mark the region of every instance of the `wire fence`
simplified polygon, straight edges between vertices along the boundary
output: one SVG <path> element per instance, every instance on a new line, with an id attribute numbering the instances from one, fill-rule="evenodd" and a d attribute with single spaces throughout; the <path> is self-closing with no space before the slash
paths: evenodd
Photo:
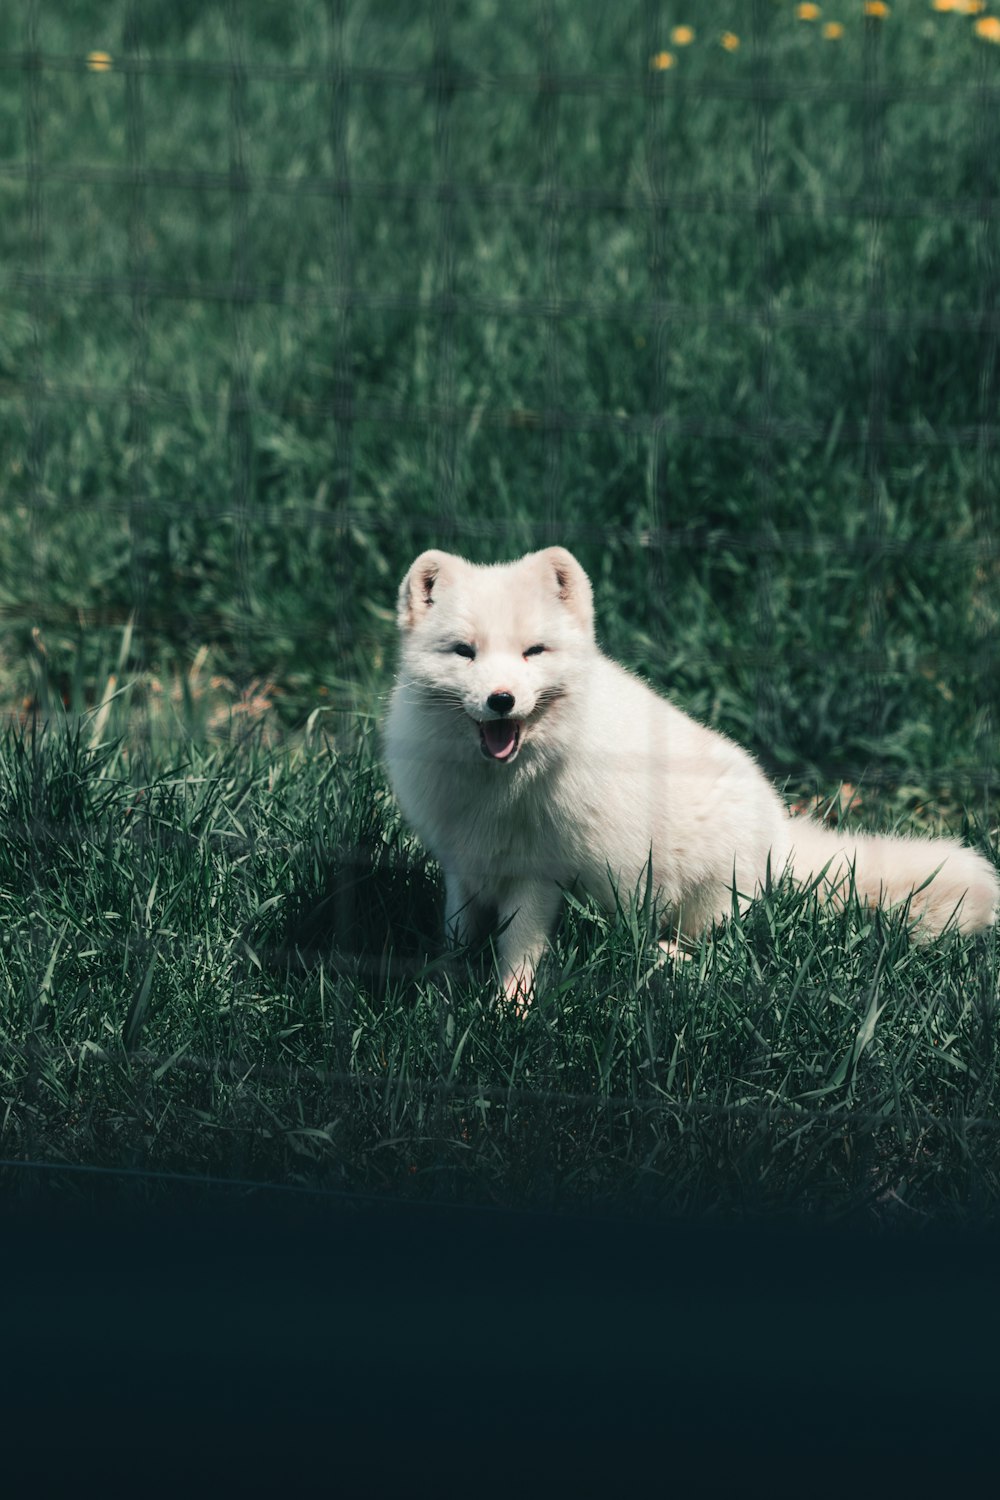
<path id="1" fill-rule="evenodd" d="M 374 538 L 380 566 L 399 569 L 406 541 L 525 538 L 641 548 L 650 592 L 661 596 L 667 555 L 755 558 L 755 588 L 738 604 L 751 620 L 758 674 L 756 732 L 765 743 L 781 716 L 768 666 L 789 656 L 774 619 L 776 585 L 802 551 L 866 564 L 865 602 L 855 627 L 871 692 L 865 713 L 883 719 L 879 668 L 893 670 L 884 559 L 934 557 L 989 573 L 969 595 L 976 622 L 941 659 L 974 660 L 990 692 L 995 681 L 996 289 L 996 48 L 974 43 L 944 83 L 898 63 L 884 16 L 854 16 L 850 66 L 820 67 L 790 50 L 789 8 L 756 1 L 739 9 L 741 32 L 702 28 L 697 44 L 662 50 L 674 32 L 655 3 L 634 6 L 593 72 L 566 68 L 568 19 L 557 4 L 524 7 L 522 69 L 463 66 L 462 11 L 444 4 L 415 16 L 422 67 L 372 66 L 358 35 L 369 8 L 337 3 L 295 6 L 302 29 L 320 21 L 319 60 L 280 57 L 304 48 L 295 32 L 276 42 L 255 6 L 214 5 L 206 39 L 188 17 L 176 28 L 174 53 L 142 3 L 95 6 L 76 28 L 60 27 L 42 0 L 25 0 L 6 21 L 0 63 L 12 104 L 0 176 L 14 210 L 1 281 L 27 319 L 19 357 L 0 364 L 0 398 L 24 426 L 11 445 L 16 500 L 28 510 L 33 583 L 2 600 L 3 618 L 16 626 L 132 620 L 136 658 L 155 656 L 176 603 L 187 641 L 219 637 L 219 613 L 194 591 L 162 584 L 164 528 L 190 510 L 226 529 L 228 650 L 238 676 L 274 673 L 260 642 L 271 626 L 256 600 L 270 537 L 322 528 L 344 544 L 333 622 L 303 610 L 296 635 L 365 639 L 373 597 L 347 541 L 352 531 Z M 90 503 L 93 518 L 121 523 L 130 561 L 111 584 L 54 590 L 49 546 L 66 444 L 59 417 L 114 432 L 126 458 Z M 932 467 L 961 452 L 973 461 L 955 533 L 889 523 L 886 494 L 889 470 L 925 452 Z M 583 290 L 570 256 L 578 222 L 589 215 L 601 224 L 642 223 L 643 284 L 625 296 Z M 810 462 L 829 449 L 849 453 L 858 497 L 850 523 L 792 525 L 781 495 L 793 453 Z M 531 292 L 470 288 L 468 213 L 531 217 Z M 487 392 L 469 400 L 470 328 L 540 329 L 531 352 L 536 401 L 510 404 Z M 852 295 L 793 294 L 782 236 L 798 222 L 819 239 L 836 223 L 860 226 Z M 505 463 L 505 436 L 537 440 L 536 494 L 512 520 L 471 494 L 465 436 L 495 433 L 496 462 Z M 640 327 L 653 352 L 641 387 L 616 404 L 567 380 L 570 332 L 599 344 Z M 896 115 L 961 118 L 974 165 L 950 193 L 940 170 L 913 192 L 892 127 Z M 905 285 L 886 240 L 894 225 L 968 227 L 962 285 Z M 749 469 L 738 524 L 688 501 L 674 454 L 682 444 L 741 449 Z M 259 379 L 258 316 L 266 308 L 300 326 L 321 316 L 328 368 L 324 381 Z M 466 101 L 494 101 L 530 125 L 518 180 L 501 180 L 462 147 L 458 108 Z M 601 441 L 642 448 L 642 504 L 581 507 L 573 445 Z M 863 358 L 848 408 L 839 392 L 792 412 L 780 363 L 804 339 L 810 368 L 826 337 L 858 337 L 845 359 Z M 744 400 L 729 404 L 717 388 L 676 399 L 671 341 L 734 340 L 746 357 Z M 268 504 L 260 456 L 276 426 L 322 432 L 323 502 L 286 487 Z M 600 127 L 620 107 L 641 127 L 627 171 L 610 157 L 587 182 L 560 111 L 582 100 Z M 190 502 L 158 476 L 157 449 L 223 423 L 222 480 Z M 156 349 L 165 318 L 193 325 L 206 307 L 225 314 L 196 399 L 185 382 L 168 380 Z M 371 504 L 368 445 L 380 432 L 410 434 L 425 476 L 418 503 Z M 745 239 L 745 290 L 692 285 L 671 264 L 683 242 L 714 230 Z M 787 159 L 800 145 L 781 112 L 801 108 L 851 131 L 852 170 L 817 168 L 790 186 Z M 681 171 L 671 137 L 702 114 L 750 137 L 737 173 Z M 393 378 L 359 379 L 358 348 L 386 320 L 401 338 L 428 337 L 425 389 Z M 400 251 L 420 258 L 423 285 L 401 289 L 387 273 L 366 276 L 368 226 L 383 233 L 414 207 L 425 214 Z M 80 378 L 94 358 L 54 357 L 53 322 L 77 309 L 112 328 L 102 379 Z M 966 340 L 949 403 L 896 400 L 899 359 L 954 361 L 954 339 Z M 211 275 L 179 272 L 162 252 L 164 198 L 180 219 L 211 206 L 186 243 L 194 251 L 217 239 Z M 187 89 L 207 90 L 192 128 L 207 127 L 223 162 L 161 165 L 189 142 L 164 116 L 164 100 L 189 107 Z M 116 244 L 90 269 L 67 246 L 65 193 L 91 217 L 112 215 Z M 290 217 L 314 200 L 324 208 L 325 250 L 289 270 L 279 254 Z M 272 152 L 261 145 L 259 89 L 301 105 L 303 87 L 313 108 Z M 389 116 L 381 158 L 357 145 L 374 100 Z M 403 139 L 393 152 L 394 108 L 427 138 L 409 171 Z M 112 30 L 110 50 L 59 51 L 48 43 Z M 813 661 L 846 648 L 801 639 L 795 648 Z M 993 764 L 995 744 L 980 720 L 981 766 Z M 104 87 L 106 117 L 95 130 L 93 86 Z M 77 109 L 83 147 L 67 142 Z M 714 65 L 685 67 L 699 49 Z M 87 543 L 83 518 L 68 540 Z"/>
<path id="2" fill-rule="evenodd" d="M 418 546 L 454 545 L 486 558 L 557 540 L 582 551 L 622 643 L 649 629 L 640 664 L 669 659 L 694 710 L 741 700 L 752 748 L 773 747 L 775 763 L 896 786 L 918 756 L 923 786 L 949 786 L 992 816 L 1000 635 L 997 394 L 1000 51 L 980 11 L 961 21 L 931 5 L 853 6 L 808 35 L 806 8 L 754 0 L 728 10 L 692 4 L 692 29 L 651 1 L 574 12 L 556 0 L 515 7 L 509 26 L 479 5 L 381 6 L 356 0 L 299 0 L 282 10 L 230 0 L 161 17 L 141 0 L 84 5 L 74 19 L 44 0 L 17 0 L 0 19 L 0 288 L 9 330 L 0 329 L 0 486 L 0 706 L 19 721 L 43 709 L 39 670 L 63 703 L 99 710 L 118 633 L 129 631 L 121 678 L 150 676 L 206 647 L 239 688 L 265 681 L 298 727 L 318 703 L 357 707 L 354 678 L 390 645 L 395 583 Z M 789 704 L 822 700 L 827 728 L 802 728 Z M 705 592 L 734 626 L 706 624 Z"/>
<path id="3" fill-rule="evenodd" d="M 489 68 L 467 66 L 469 17 L 452 5 L 432 6 L 412 18 L 421 67 L 373 66 L 360 39 L 370 9 L 341 0 L 289 8 L 302 29 L 274 37 L 255 6 L 212 5 L 204 34 L 186 14 L 168 38 L 141 1 L 85 7 L 75 28 L 39 0 L 25 0 L 7 13 L 0 62 L 9 102 L 0 172 L 11 211 L 1 284 L 26 323 L 0 368 L 0 394 L 10 417 L 10 502 L 25 510 L 33 576 L 29 589 L 8 588 L 0 612 L 16 628 L 133 620 L 136 657 L 155 653 L 175 601 L 189 639 L 219 635 L 219 614 L 182 590 L 161 585 L 163 526 L 190 510 L 227 528 L 230 656 L 251 676 L 268 624 L 254 601 L 269 534 L 323 527 L 337 541 L 354 531 L 376 538 L 380 561 L 400 562 L 392 537 L 511 539 L 511 518 L 472 500 L 459 449 L 468 431 L 537 436 L 542 454 L 538 494 L 518 515 L 517 536 L 641 548 L 651 593 L 662 594 L 666 554 L 754 557 L 753 646 L 735 657 L 756 662 L 757 732 L 765 740 L 779 710 L 767 667 L 789 652 L 774 623 L 776 582 L 803 552 L 867 565 L 858 667 L 873 685 L 868 710 L 880 720 L 881 667 L 892 669 L 885 558 L 943 558 L 981 573 L 968 604 L 977 621 L 952 648 L 933 642 L 933 662 L 972 661 L 990 695 L 996 682 L 997 274 L 997 77 L 989 18 L 978 18 L 959 65 L 936 34 L 940 54 L 901 64 L 885 8 L 854 6 L 850 26 L 826 23 L 829 44 L 854 48 L 846 68 L 789 49 L 798 9 L 755 1 L 737 9 L 741 32 L 670 25 L 655 3 L 627 7 L 617 32 L 603 6 L 593 13 L 612 39 L 592 71 L 565 67 L 572 29 L 558 3 L 523 7 L 521 47 L 507 43 Z M 57 418 L 84 424 L 123 412 L 121 463 L 89 507 L 96 524 L 119 517 L 130 558 L 112 584 L 54 590 L 48 533 L 71 456 Z M 613 330 L 647 329 L 654 352 L 640 402 L 567 400 L 567 329 L 580 327 L 598 344 Z M 887 514 L 887 474 L 902 458 L 927 453 L 932 465 L 955 453 L 972 455 L 964 513 L 952 530 L 895 529 Z M 570 237 L 582 216 L 645 223 L 646 275 L 638 294 L 582 293 L 568 268 Z M 793 526 L 779 498 L 790 456 L 824 449 L 855 450 L 859 502 L 849 524 Z M 284 383 L 277 400 L 256 375 L 253 318 L 260 309 L 324 319 L 330 370 L 318 396 L 307 379 Z M 805 338 L 812 352 L 847 329 L 861 337 L 865 363 L 851 411 L 822 400 L 793 415 L 777 367 L 786 344 Z M 470 325 L 538 328 L 536 404 L 467 398 Z M 604 436 L 643 447 L 646 490 L 634 516 L 573 505 L 567 445 Z M 466 266 L 469 210 L 532 216 L 532 292 L 470 290 Z M 790 295 L 788 260 L 777 241 L 797 221 L 819 232 L 836 222 L 861 225 L 854 296 Z M 714 390 L 678 402 L 672 391 L 669 344 L 684 333 L 720 341 L 747 334 L 749 396 L 734 415 Z M 421 435 L 427 493 L 411 514 L 359 500 L 361 432 Z M 687 235 L 713 224 L 745 226 L 752 293 L 692 296 L 670 262 Z M 751 474 L 740 519 L 698 516 L 670 454 L 686 441 L 713 451 L 744 444 Z M 890 281 L 887 235 L 898 224 L 968 226 L 975 260 L 942 283 Z M 260 479 L 262 432 L 276 424 L 325 429 L 323 503 L 286 489 L 269 505 Z M 378 319 L 430 334 L 430 400 L 392 391 L 393 379 L 359 380 L 357 350 Z M 213 307 L 225 311 L 224 348 L 196 396 L 163 377 L 154 328 Z M 972 148 L 954 192 L 939 169 L 914 192 L 892 126 L 897 115 L 958 118 Z M 461 147 L 459 104 L 495 100 L 531 125 L 519 180 L 500 180 Z M 370 249 L 359 216 L 371 206 L 397 213 L 416 206 L 428 213 L 402 256 L 419 246 L 424 285 L 408 291 L 363 274 Z M 194 441 L 198 425 L 224 423 L 224 480 L 191 503 L 154 479 L 155 455 L 183 429 Z M 560 109 L 583 100 L 600 126 L 620 107 L 640 124 L 638 163 L 601 162 L 600 181 L 582 181 Z M 706 111 L 750 136 L 741 170 L 694 187 L 672 151 L 671 135 Z M 790 188 L 785 162 L 800 145 L 781 113 L 799 107 L 851 129 L 852 170 L 817 168 Z M 166 194 L 179 217 L 213 203 L 188 244 L 223 241 L 212 275 L 168 272 L 156 199 Z M 946 411 L 895 400 L 899 358 L 954 360 L 954 338 L 966 340 Z M 53 358 L 61 311 L 83 307 L 113 329 L 102 379 L 82 378 L 84 342 Z M 323 205 L 329 253 L 273 275 L 290 216 L 313 199 Z M 189 144 L 163 110 L 192 86 L 209 90 L 193 125 L 210 128 L 221 162 L 161 165 Z M 300 105 L 304 86 L 315 109 L 273 154 L 263 149 L 251 95 L 263 87 Z M 87 269 L 66 236 L 71 201 L 94 217 L 111 215 L 117 242 Z M 405 168 L 375 178 L 356 139 L 374 100 L 389 113 L 387 164 Z M 334 635 L 364 635 L 357 577 L 345 545 Z M 402 99 L 427 140 L 410 173 L 391 113 Z M 927 33 L 938 7 L 912 5 L 897 23 Z M 844 647 L 803 642 L 795 649 L 814 662 L 844 655 Z M 981 770 L 994 762 L 994 733 L 980 717 Z M 331 633 L 308 612 L 295 627 L 305 637 Z M 108 50 L 63 47 L 113 31 Z M 698 52 L 745 67 L 684 66 Z M 302 58 L 302 34 L 319 22 L 313 57 Z M 68 540 L 87 543 L 83 516 Z M 368 54 L 387 36 L 375 24 Z M 256 211 L 276 201 L 278 218 Z"/>

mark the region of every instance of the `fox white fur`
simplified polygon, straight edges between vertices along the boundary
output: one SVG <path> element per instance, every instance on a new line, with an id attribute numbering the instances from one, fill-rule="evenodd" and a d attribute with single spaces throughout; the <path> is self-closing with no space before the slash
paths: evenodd
<path id="1" fill-rule="evenodd" d="M 602 653 L 595 639 L 591 585 L 580 563 L 564 548 L 551 547 L 506 564 L 478 566 L 439 550 L 424 551 L 409 568 L 397 596 L 402 657 L 384 731 L 390 779 L 404 816 L 443 867 L 446 887 L 446 932 L 464 944 L 500 923 L 497 947 L 506 994 L 520 1003 L 528 997 L 565 889 L 582 887 L 605 905 L 644 887 L 649 868 L 662 932 L 693 939 L 731 911 L 733 889 L 747 899 L 787 868 L 799 884 L 817 880 L 834 900 L 853 888 L 868 905 L 909 902 L 916 937 L 933 938 L 949 927 L 970 934 L 995 922 L 1000 886 L 986 858 L 954 840 L 855 835 L 792 816 L 751 756 L 724 736 L 694 721 Z"/>

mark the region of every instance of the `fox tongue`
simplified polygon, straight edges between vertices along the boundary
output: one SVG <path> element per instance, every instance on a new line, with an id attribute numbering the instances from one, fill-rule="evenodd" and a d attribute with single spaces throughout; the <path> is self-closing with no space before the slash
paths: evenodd
<path id="1" fill-rule="evenodd" d="M 517 745 L 518 727 L 516 722 L 508 719 L 501 719 L 483 722 L 480 727 L 483 743 L 490 757 L 504 760 L 512 754 Z"/>

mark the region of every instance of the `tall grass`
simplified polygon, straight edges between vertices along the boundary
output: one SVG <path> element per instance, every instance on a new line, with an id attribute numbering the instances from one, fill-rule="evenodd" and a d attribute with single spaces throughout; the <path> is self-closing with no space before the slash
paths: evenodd
<path id="1" fill-rule="evenodd" d="M 689 962 L 665 963 L 648 932 L 640 893 L 614 918 L 572 900 L 527 1019 L 496 1003 L 490 954 L 441 955 L 436 938 L 440 904 L 437 874 L 403 833 L 368 744 L 341 746 L 316 732 L 293 751 L 247 743 L 197 750 L 156 768 L 120 742 L 90 745 L 78 727 L 8 734 L 0 748 L 3 1033 L 4 1153 L 7 1157 L 206 1173 L 425 1198 L 502 1203 L 573 1203 L 900 1217 L 996 1211 L 999 1179 L 996 938 L 910 945 L 903 918 L 827 909 L 781 885 L 707 939 Z"/>

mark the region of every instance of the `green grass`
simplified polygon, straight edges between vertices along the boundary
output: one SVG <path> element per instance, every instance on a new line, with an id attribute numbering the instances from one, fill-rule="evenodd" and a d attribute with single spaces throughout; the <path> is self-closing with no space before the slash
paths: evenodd
<path id="1" fill-rule="evenodd" d="M 836 43 L 783 3 L 570 6 L 295 1 L 287 6 L 90 1 L 69 7 L 22 1 L 0 8 L 0 706 L 24 721 L 3 746 L 4 1151 L 17 1155 L 261 1174 L 425 1196 L 787 1207 L 924 1213 L 995 1207 L 995 953 L 991 939 L 912 950 L 898 922 L 818 912 L 807 897 L 780 889 L 677 968 L 655 969 L 640 922 L 572 911 L 527 1024 L 490 1007 L 487 958 L 442 959 L 438 876 L 397 824 L 376 759 L 374 728 L 392 674 L 394 588 L 418 549 L 443 544 L 482 562 L 558 539 L 572 547 L 594 579 L 602 643 L 692 713 L 741 740 L 796 796 L 860 782 L 865 824 L 947 823 L 994 848 L 998 670 L 996 358 L 999 49 L 917 0 L 867 24 L 846 5 Z M 673 46 L 670 26 L 693 25 L 694 44 Z M 648 60 L 671 47 L 676 65 L 657 73 Z"/>
<path id="2" fill-rule="evenodd" d="M 535 1004 L 524 1020 L 496 1002 L 490 954 L 441 955 L 438 875 L 403 832 L 368 743 L 342 747 L 315 731 L 294 748 L 263 749 L 256 739 L 197 750 L 152 770 L 146 755 L 118 741 L 90 745 L 83 728 L 55 727 L 29 735 L 9 733 L 0 751 L 3 1035 L 4 1156 L 213 1175 L 439 1200 L 760 1213 L 774 1211 L 926 1221 L 931 1215 L 995 1214 L 1000 1204 L 996 938 L 948 938 L 929 948 L 910 945 L 902 919 L 820 908 L 809 895 L 779 887 L 705 941 L 689 962 L 662 963 L 637 900 L 614 918 L 573 902 L 562 925 Z"/>

